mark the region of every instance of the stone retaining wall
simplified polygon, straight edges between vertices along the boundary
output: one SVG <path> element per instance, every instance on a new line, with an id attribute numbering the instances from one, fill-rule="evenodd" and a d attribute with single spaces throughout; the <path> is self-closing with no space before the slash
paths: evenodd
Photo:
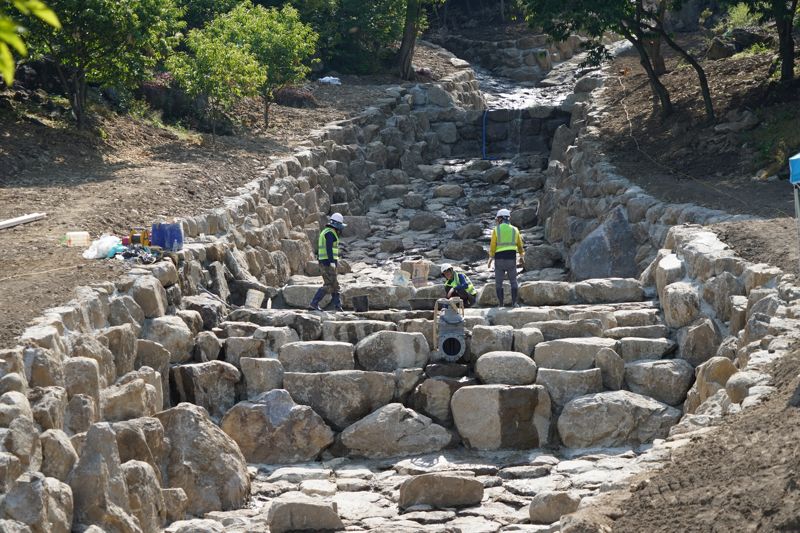
<path id="1" fill-rule="evenodd" d="M 671 337 L 678 341 L 677 355 L 694 365 L 696 379 L 685 403 L 683 421 L 672 429 L 673 435 L 712 425 L 720 416 L 754 405 L 771 390 L 766 372 L 767 365 L 789 351 L 800 336 L 800 289 L 795 284 L 795 276 L 765 264 L 753 264 L 740 258 L 703 225 L 753 218 L 748 216 L 733 215 L 691 204 L 671 204 L 660 201 L 618 174 L 605 155 L 597 126 L 606 110 L 595 104 L 582 102 L 575 105 L 569 125 L 560 127 L 554 139 L 542 203 L 547 239 L 562 252 L 566 264 L 575 279 L 620 275 L 637 276 L 650 295 L 659 299 Z"/>

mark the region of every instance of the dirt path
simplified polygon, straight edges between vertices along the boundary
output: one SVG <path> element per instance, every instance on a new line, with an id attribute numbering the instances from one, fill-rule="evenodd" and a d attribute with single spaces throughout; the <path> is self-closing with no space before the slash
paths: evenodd
<path id="1" fill-rule="evenodd" d="M 47 212 L 48 219 L 0 232 L 0 347 L 10 346 L 29 321 L 47 308 L 60 305 L 73 298 L 73 287 L 111 279 L 126 266 L 115 262 L 83 260 L 80 250 L 61 247 L 58 240 L 68 231 L 88 230 L 95 238 L 104 232 L 123 234 L 135 226 L 147 226 L 161 218 L 190 215 L 221 205 L 223 197 L 234 194 L 239 186 L 257 177 L 273 156 L 287 153 L 306 139 L 310 132 L 329 122 L 352 117 L 384 95 L 385 88 L 402 83 L 392 76 L 342 77 L 342 86 L 310 85 L 319 106 L 308 110 L 275 105 L 272 109 L 272 126 L 265 132 L 260 124 L 261 110 L 257 101 L 236 110 L 245 124 L 244 134 L 218 138 L 157 127 L 146 121 L 104 112 L 98 120 L 97 133 L 82 133 L 48 123 L 46 117 L 24 118 L 0 108 L 0 220 L 35 212 Z M 418 48 L 414 64 L 426 68 L 435 80 L 455 69 L 430 49 Z"/>

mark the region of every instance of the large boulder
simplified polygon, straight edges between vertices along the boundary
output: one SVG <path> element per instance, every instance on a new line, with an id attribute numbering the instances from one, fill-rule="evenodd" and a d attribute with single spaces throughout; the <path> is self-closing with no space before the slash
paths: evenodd
<path id="1" fill-rule="evenodd" d="M 396 323 L 375 320 L 357 320 L 353 321 L 327 321 L 322 324 L 323 336 L 323 340 L 328 341 L 335 341 L 356 344 L 363 339 L 374 333 L 386 330 L 393 331 L 397 329 Z"/>
<path id="2" fill-rule="evenodd" d="M 366 296 L 368 300 L 368 305 L 371 310 L 399 309 L 409 309 L 410 307 L 408 300 L 414 296 L 415 292 L 414 287 L 407 287 L 383 284 L 378 284 L 374 285 L 354 285 L 346 287 L 342 292 L 343 304 L 346 307 L 352 307 L 353 298 L 359 296 Z"/>
<path id="3" fill-rule="evenodd" d="M 693 414 L 700 405 L 706 400 L 721 390 L 725 389 L 729 379 L 738 372 L 732 361 L 725 357 L 715 356 L 698 366 L 695 370 L 696 381 L 688 393 L 684 408 L 687 413 Z"/>
<path id="4" fill-rule="evenodd" d="M 80 459 L 70 475 L 68 482 L 72 490 L 74 505 L 74 525 L 85 527 L 95 525 L 109 531 L 131 533 L 139 533 L 141 529 L 130 512 L 129 495 L 121 465 L 114 431 L 108 423 L 100 423 L 92 426 L 86 435 Z"/>
<path id="5" fill-rule="evenodd" d="M 347 447 L 350 455 L 361 456 L 375 459 L 414 454 L 422 454 L 440 450 L 450 443 L 451 435 L 445 428 L 434 423 L 428 418 L 398 403 L 393 403 L 384 406 L 345 429 L 340 436 L 343 445 Z"/>
<path id="6" fill-rule="evenodd" d="M 137 277 L 130 290 L 130 294 L 144 313 L 146 318 L 157 318 L 165 315 L 167 307 L 167 297 L 165 289 L 162 285 L 155 277 L 146 275 Z"/>
<path id="7" fill-rule="evenodd" d="M 512 351 L 514 335 L 514 328 L 510 326 L 488 326 L 478 325 L 473 327 L 472 332 L 472 337 L 470 341 L 470 349 L 471 357 L 473 361 L 477 360 L 480 356 L 486 353 L 496 351 Z"/>
<path id="8" fill-rule="evenodd" d="M 563 370 L 584 370 L 594 367 L 595 359 L 599 351 L 603 349 L 616 349 L 617 341 L 613 339 L 592 337 L 579 338 L 558 339 L 537 344 L 534 351 L 534 359 L 539 368 L 551 368 Z"/>
<path id="9" fill-rule="evenodd" d="M 609 348 L 604 348 L 597 352 L 595 359 L 595 367 L 601 370 L 603 387 L 608 390 L 618 390 L 622 388 L 623 384 L 625 368 L 625 363 L 622 357 L 615 351 Z"/>
<path id="10" fill-rule="evenodd" d="M 169 439 L 169 451 L 162 465 L 163 486 L 184 489 L 189 502 L 187 512 L 197 516 L 213 511 L 240 509 L 245 504 L 250 492 L 250 484 L 246 462 L 236 443 L 212 422 L 204 408 L 183 402 L 176 407 L 156 414 L 164 428 L 165 437 Z"/>
<path id="11" fill-rule="evenodd" d="M 152 466 L 147 462 L 132 460 L 123 464 L 122 469 L 129 494 L 130 512 L 138 521 L 143 532 L 157 532 L 163 528 L 166 518 L 166 507 L 157 475 Z"/>
<path id="12" fill-rule="evenodd" d="M 512 326 L 515 330 L 525 327 L 535 327 L 538 322 L 551 320 L 552 315 L 549 309 L 534 307 L 526 307 L 522 308 L 500 308 L 491 310 L 487 316 L 491 321 L 492 325 L 497 326 Z"/>
<path id="13" fill-rule="evenodd" d="M 685 399 L 694 377 L 694 369 L 690 364 L 681 359 L 667 359 L 655 361 L 636 361 L 625 366 L 625 381 L 631 391 L 640 394 L 651 397 L 661 402 L 674 406 L 679 406 Z"/>
<path id="14" fill-rule="evenodd" d="M 240 402 L 227 412 L 221 422 L 221 427 L 238 445 L 248 462 L 277 464 L 304 461 L 311 461 L 317 458 L 321 452 L 333 442 L 333 433 L 320 416 L 307 406 L 296 404 L 287 391 L 278 389 L 264 393 L 250 401 Z"/>
<path id="15" fill-rule="evenodd" d="M 665 286 L 661 302 L 664 313 L 665 324 L 670 327 L 679 328 L 690 324 L 700 314 L 700 299 L 697 291 L 691 284 L 684 282 L 676 282 Z"/>
<path id="16" fill-rule="evenodd" d="M 156 407 L 149 401 L 149 397 L 155 397 L 152 393 L 148 396 L 148 385 L 143 379 L 136 379 L 127 383 L 114 385 L 105 389 L 101 392 L 101 412 L 105 421 L 119 421 L 152 415 Z M 159 393 L 161 392 L 159 383 Z M 161 406 L 158 406 L 159 411 Z"/>
<path id="17" fill-rule="evenodd" d="M 379 331 L 368 336 L 358 343 L 355 348 L 356 355 L 361 366 L 368 370 L 383 372 L 389 372 L 403 368 L 423 368 L 427 363 L 430 356 L 430 351 L 428 343 L 424 335 L 420 333 L 408 333 L 392 331 Z"/>
<path id="18" fill-rule="evenodd" d="M 288 533 L 298 531 L 336 531 L 344 529 L 344 525 L 338 514 L 338 509 L 335 502 L 326 502 L 311 498 L 296 492 L 291 492 L 283 495 L 273 500 L 267 514 L 267 521 L 270 533 Z"/>
<path id="19" fill-rule="evenodd" d="M 568 402 L 577 397 L 603 391 L 602 374 L 601 370 L 597 368 L 585 370 L 562 370 L 542 368 L 537 375 L 536 384 L 541 385 L 546 389 L 550 397 L 554 412 L 560 413 Z"/>
<path id="20" fill-rule="evenodd" d="M 115 433 L 121 463 L 132 461 L 140 461 L 148 464 L 152 467 L 159 484 L 161 479 L 161 466 L 166 456 L 169 443 L 165 439 L 163 426 L 158 419 L 151 417 L 144 417 L 112 424 L 112 428 Z"/>
<path id="21" fill-rule="evenodd" d="M 533 357 L 535 346 L 544 341 L 544 337 L 541 331 L 537 328 L 528 326 L 514 330 L 513 336 L 513 347 L 514 351 L 522 353 L 529 357 Z"/>
<path id="22" fill-rule="evenodd" d="M 506 448 L 524 449 L 541 447 L 547 445 L 550 425 L 551 407 L 550 399 L 544 387 L 534 385 L 527 386 L 483 385 L 462 387 L 453 394 L 451 404 L 455 425 L 465 444 L 472 448 L 490 450 Z"/>
<path id="23" fill-rule="evenodd" d="M 570 269 L 575 278 L 580 280 L 594 278 L 609 278 L 613 276 L 634 277 L 638 274 L 636 259 L 637 246 L 632 227 L 629 222 L 624 207 L 619 206 L 613 210 L 602 224 L 586 236 L 574 250 L 570 258 Z"/>
<path id="24" fill-rule="evenodd" d="M 450 405 L 452 396 L 456 390 L 462 387 L 477 384 L 475 380 L 464 377 L 460 378 L 437 376 L 423 381 L 416 388 L 410 398 L 409 405 L 412 409 L 429 417 L 436 423 L 448 427 L 452 425 L 452 413 Z"/>
<path id="25" fill-rule="evenodd" d="M 56 429 L 50 429 L 41 434 L 40 439 L 42 450 L 42 463 L 41 470 L 44 475 L 62 481 L 66 481 L 72 469 L 78 460 L 78 456 L 68 436 L 63 431 Z"/>
<path id="26" fill-rule="evenodd" d="M 589 279 L 575 284 L 574 289 L 576 297 L 580 302 L 590 304 L 628 302 L 634 302 L 643 300 L 644 293 L 640 283 L 637 279 L 625 278 L 606 278 L 602 279 Z"/>
<path id="27" fill-rule="evenodd" d="M 291 395 L 295 402 L 312 407 L 334 430 L 341 431 L 378 408 L 391 402 L 395 395 L 395 377 L 392 373 L 372 372 L 351 370 L 322 373 L 284 373 L 284 387 Z"/>
<path id="28" fill-rule="evenodd" d="M 211 362 L 176 366 L 171 369 L 171 373 L 175 402 L 190 402 L 200 406 L 206 408 L 212 417 L 219 419 L 235 404 L 235 387 L 241 376 L 240 371 L 230 364 L 222 361 L 209 361 Z"/>
<path id="29" fill-rule="evenodd" d="M 535 322 L 529 325 L 535 327 L 541 331 L 546 341 L 565 338 L 592 337 L 603 337 L 603 326 L 600 320 L 596 319 L 580 319 L 578 320 L 550 320 Z"/>
<path id="30" fill-rule="evenodd" d="M 534 306 L 555 305 L 565 305 L 569 303 L 572 297 L 572 285 L 566 282 L 548 281 L 534 281 L 530 282 L 522 283 L 519 288 L 519 296 L 523 303 Z"/>
<path id="31" fill-rule="evenodd" d="M 247 358 L 242 358 L 240 362 L 243 381 L 239 386 L 243 386 L 244 399 L 252 399 L 265 392 L 275 389 L 279 389 L 283 387 L 283 380 L 284 370 L 282 364 L 277 359 Z"/>
<path id="32" fill-rule="evenodd" d="M 485 384 L 528 385 L 536 382 L 537 367 L 533 360 L 523 353 L 510 351 L 496 351 L 486 353 L 480 356 L 475 364 L 475 372 L 478 378 Z"/>
<path id="33" fill-rule="evenodd" d="M 272 326 L 261 326 L 253 334 L 253 339 L 259 339 L 264 341 L 263 350 L 267 356 L 276 356 L 283 345 L 286 344 L 301 341 L 297 331 L 287 326 L 276 327 Z"/>
<path id="34" fill-rule="evenodd" d="M 722 336 L 716 324 L 710 319 L 706 318 L 698 321 L 680 330 L 678 333 L 679 357 L 685 360 L 693 366 L 698 366 L 716 355 L 718 349 L 722 341 Z"/>
<path id="35" fill-rule="evenodd" d="M 7 519 L 14 520 L 28 527 L 27 531 L 34 533 L 68 533 L 72 531 L 73 511 L 73 496 L 72 491 L 68 485 L 56 479 L 46 476 L 39 472 L 28 472 L 21 475 L 16 481 L 11 489 L 4 495 L 0 504 L 0 516 Z M 0 519 L 0 530 L 7 531 L 4 527 Z"/>
<path id="36" fill-rule="evenodd" d="M 351 343 L 324 341 L 309 341 L 285 344 L 280 349 L 278 358 L 285 372 L 326 372 L 340 370 L 353 370 L 355 365 L 354 358 L 354 347 Z"/>
<path id="37" fill-rule="evenodd" d="M 560 520 L 561 516 L 575 512 L 577 510 L 581 500 L 580 496 L 576 492 L 560 491 L 543 491 L 536 494 L 529 505 L 529 517 L 532 524 L 551 524 Z"/>
<path id="38" fill-rule="evenodd" d="M 476 478 L 464 477 L 439 473 L 429 473 L 411 477 L 401 484 L 398 505 L 402 509 L 420 505 L 429 506 L 435 508 L 449 508 L 479 505 L 483 497 L 484 491 L 483 483 Z"/>
<path id="39" fill-rule="evenodd" d="M 667 435 L 671 426 L 677 423 L 681 416 L 681 411 L 651 398 L 627 391 L 615 391 L 600 393 L 579 397 L 567 403 L 557 421 L 559 434 L 564 445 L 571 448 L 612 447 L 639 445 Z"/>
<path id="40" fill-rule="evenodd" d="M 446 225 L 444 219 L 440 216 L 432 213 L 424 212 L 420 212 L 412 217 L 409 223 L 409 230 L 414 231 L 419 231 L 432 232 L 445 227 Z"/>
<path id="41" fill-rule="evenodd" d="M 181 363 L 191 360 L 195 342 L 190 329 L 180 317 L 174 316 L 163 316 L 158 318 L 145 320 L 141 338 L 157 342 L 170 352 L 170 363 Z"/>

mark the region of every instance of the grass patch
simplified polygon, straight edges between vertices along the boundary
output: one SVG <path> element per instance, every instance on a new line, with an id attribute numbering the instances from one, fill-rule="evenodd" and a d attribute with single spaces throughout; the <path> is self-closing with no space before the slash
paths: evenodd
<path id="1" fill-rule="evenodd" d="M 800 108 L 797 101 L 772 106 L 756 111 L 762 123 L 755 129 L 744 134 L 746 141 L 757 149 L 758 157 L 758 165 L 764 168 L 771 174 L 783 174 L 788 172 L 788 159 L 800 151 Z"/>
<path id="2" fill-rule="evenodd" d="M 757 14 L 752 13 L 746 3 L 739 3 L 729 7 L 727 14 L 724 19 L 716 25 L 714 29 L 715 33 L 724 33 L 733 29 L 753 27 L 759 26 L 760 22 Z"/>
<path id="3" fill-rule="evenodd" d="M 773 52 L 772 48 L 766 44 L 762 43 L 756 43 L 741 52 L 734 55 L 735 59 L 736 58 L 748 57 Z"/>

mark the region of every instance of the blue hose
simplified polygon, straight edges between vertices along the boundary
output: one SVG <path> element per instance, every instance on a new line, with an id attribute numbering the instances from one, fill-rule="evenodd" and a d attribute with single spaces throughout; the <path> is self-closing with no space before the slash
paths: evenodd
<path id="1" fill-rule="evenodd" d="M 499 158 L 492 158 L 488 157 L 487 152 L 487 125 L 488 109 L 485 109 L 483 115 L 482 138 L 482 160 L 496 160 Z"/>

